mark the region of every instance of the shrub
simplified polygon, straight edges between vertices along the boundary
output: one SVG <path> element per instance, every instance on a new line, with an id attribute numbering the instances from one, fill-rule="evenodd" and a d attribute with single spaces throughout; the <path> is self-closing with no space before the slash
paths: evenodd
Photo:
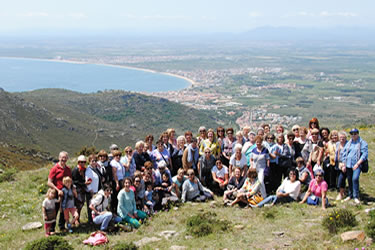
<path id="1" fill-rule="evenodd" d="M 0 183 L 3 182 L 7 182 L 14 181 L 15 173 L 16 175 L 17 171 L 15 168 L 9 168 L 5 170 L 4 173 L 0 174 Z"/>
<path id="2" fill-rule="evenodd" d="M 356 225 L 358 223 L 357 222 L 354 215 L 351 210 L 345 209 L 337 209 L 339 210 L 334 210 L 330 213 L 326 215 L 323 219 L 322 225 L 326 228 L 327 228 L 330 233 L 337 233 L 340 229 L 345 228 L 350 228 Z"/>
<path id="3" fill-rule="evenodd" d="M 224 232 L 230 230 L 231 228 L 231 224 L 229 221 L 225 220 L 219 220 L 217 217 L 216 213 L 212 212 L 204 212 L 206 213 L 202 213 L 195 215 L 191 216 L 187 221 L 186 223 L 187 229 L 188 232 L 194 236 L 199 237 L 205 236 L 214 233 Z"/>
<path id="4" fill-rule="evenodd" d="M 51 236 L 49 237 L 36 240 L 35 240 L 27 244 L 27 245 L 24 250 L 73 250 L 73 249 L 66 240 L 60 237 L 56 236 Z"/>
<path id="5" fill-rule="evenodd" d="M 365 228 L 366 234 L 373 239 L 375 239 L 375 210 L 371 210 L 373 211 L 370 211 L 369 215 L 370 219 L 368 222 L 368 223 Z"/>
<path id="6" fill-rule="evenodd" d="M 111 249 L 116 250 L 137 250 L 138 248 L 133 242 L 127 243 L 129 242 L 121 242 L 119 243 L 118 243 Z"/>
<path id="7" fill-rule="evenodd" d="M 80 151 L 76 153 L 77 156 L 82 155 L 84 155 L 88 157 L 89 156 L 92 154 L 97 154 L 98 152 L 95 147 L 96 146 L 86 147 L 88 146 L 83 146 L 80 150 Z"/>

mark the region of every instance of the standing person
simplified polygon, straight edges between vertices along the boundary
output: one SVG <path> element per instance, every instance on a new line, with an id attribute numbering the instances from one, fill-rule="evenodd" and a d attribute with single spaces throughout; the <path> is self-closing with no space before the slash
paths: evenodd
<path id="1" fill-rule="evenodd" d="M 231 156 L 229 164 L 229 176 L 233 176 L 235 167 L 240 167 L 241 171 L 241 176 L 245 176 L 247 172 L 248 169 L 247 160 L 246 156 L 242 153 L 242 145 L 238 144 L 236 144 L 234 150 L 235 153 Z"/>
<path id="2" fill-rule="evenodd" d="M 305 145 L 309 139 L 307 139 L 307 135 L 308 131 L 306 127 L 300 127 L 299 130 L 299 138 L 297 138 L 294 140 L 298 143 L 295 146 L 295 157 L 297 158 L 301 156 L 302 157 L 303 157 L 305 162 L 307 162 L 309 156 L 309 152 L 304 152 L 302 151 Z"/>
<path id="3" fill-rule="evenodd" d="M 172 165 L 173 167 L 169 170 L 171 171 L 171 175 L 174 176 L 177 174 L 178 169 L 183 168 L 182 158 L 186 147 L 185 148 L 185 143 L 186 141 L 184 136 L 179 136 L 177 139 L 177 149 L 176 147 L 172 155 Z"/>
<path id="4" fill-rule="evenodd" d="M 86 158 L 84 155 L 80 155 L 78 158 L 77 166 L 73 169 L 72 175 L 73 183 L 74 184 L 76 188 L 77 196 L 75 200 L 75 205 L 77 209 L 79 217 L 79 222 L 80 220 L 81 211 L 84 205 L 84 204 L 86 200 L 87 206 L 89 210 L 89 202 L 91 198 L 91 196 L 87 188 L 91 183 L 93 181 L 85 178 L 86 168 Z M 92 220 L 92 219 L 88 210 L 88 216 L 88 220 L 91 224 Z"/>
<path id="5" fill-rule="evenodd" d="M 200 146 L 202 141 L 207 139 L 207 132 L 206 127 L 202 126 L 200 128 L 199 126 L 198 133 L 199 131 L 199 136 L 197 138 L 197 142 L 199 148 Z"/>
<path id="6" fill-rule="evenodd" d="M 337 185 L 337 173 L 335 161 L 336 150 L 336 146 L 338 139 L 338 132 L 337 130 L 333 130 L 329 135 L 328 141 L 324 146 L 324 152 L 323 169 L 325 172 L 325 181 L 327 182 L 329 189 L 336 189 Z"/>
<path id="7" fill-rule="evenodd" d="M 193 135 L 191 131 L 186 131 L 184 135 L 185 136 L 186 144 L 185 146 L 187 147 L 188 145 L 192 143 Z"/>
<path id="8" fill-rule="evenodd" d="M 252 169 L 256 169 L 258 179 L 261 184 L 260 190 L 263 198 L 267 197 L 264 181 L 264 173 L 266 168 L 270 166 L 270 159 L 269 152 L 267 148 L 263 147 L 263 138 L 261 135 L 257 135 L 255 139 L 256 143 L 256 147 L 253 150 L 250 157 L 250 165 Z"/>
<path id="9" fill-rule="evenodd" d="M 113 154 L 114 159 L 112 160 L 110 164 L 112 167 L 113 178 L 114 180 L 112 184 L 113 192 L 112 194 L 111 205 L 112 212 L 114 212 L 117 207 L 118 202 L 117 198 L 118 192 L 122 189 L 123 185 L 123 181 L 125 177 L 125 168 L 121 162 L 120 163 L 121 155 L 122 155 L 120 151 L 114 151 Z"/>
<path id="10" fill-rule="evenodd" d="M 177 141 L 175 135 L 176 137 L 175 129 L 173 128 L 169 128 L 166 131 L 168 134 L 169 141 L 168 139 L 169 144 L 173 146 L 173 148 L 176 148 L 177 146 Z"/>
<path id="11" fill-rule="evenodd" d="M 156 146 L 154 145 L 153 144 L 154 138 L 152 134 L 150 134 L 146 136 L 145 139 L 145 144 L 146 142 L 148 146 L 147 151 L 150 154 L 155 148 L 156 150 Z"/>
<path id="12" fill-rule="evenodd" d="M 174 150 L 174 148 L 173 144 L 170 143 L 169 137 L 169 133 L 166 131 L 164 132 L 160 135 L 159 140 L 163 142 L 163 144 L 164 148 L 168 150 L 169 154 L 169 155 L 173 155 L 172 154 Z"/>
<path id="13" fill-rule="evenodd" d="M 220 148 L 222 145 L 223 141 L 225 137 L 225 131 L 224 127 L 220 126 L 219 127 L 218 126 L 216 130 L 217 140 L 218 144 L 219 142 Z"/>
<path id="14" fill-rule="evenodd" d="M 315 128 L 311 130 L 311 140 L 307 141 L 309 142 L 305 144 L 303 151 L 305 151 L 309 152 L 309 157 L 307 161 L 307 167 L 313 175 L 313 168 L 316 164 L 319 168 L 321 165 L 321 159 L 320 157 L 322 156 L 321 152 L 323 151 L 323 147 L 324 147 L 323 143 L 319 138 L 319 130 Z"/>
<path id="15" fill-rule="evenodd" d="M 336 147 L 335 163 L 338 170 L 339 177 L 338 178 L 337 188 L 339 189 L 339 193 L 336 199 L 338 201 L 343 199 L 345 194 L 345 184 L 347 175 L 346 174 L 346 168 L 344 168 L 345 165 L 343 161 L 343 157 L 344 149 L 347 143 L 347 135 L 345 131 L 341 131 L 340 133 L 339 131 L 339 142 L 337 142 Z"/>
<path id="16" fill-rule="evenodd" d="M 125 168 L 125 177 L 133 177 L 136 170 L 136 166 L 134 161 L 133 158 L 133 151 L 131 147 L 129 146 L 127 146 L 124 150 L 124 156 L 121 157 L 120 161 L 123 165 Z"/>
<path id="17" fill-rule="evenodd" d="M 311 136 L 314 129 L 317 129 L 319 131 L 320 128 L 318 119 L 316 117 L 312 118 L 309 122 L 309 126 L 307 138 L 311 139 L 312 138 Z M 320 139 L 319 137 L 318 139 Z"/>
<path id="18" fill-rule="evenodd" d="M 192 142 L 188 145 L 184 151 L 182 159 L 182 162 L 185 173 L 187 173 L 188 168 L 189 169 L 193 169 L 198 175 L 198 168 L 199 154 L 199 150 L 197 140 L 196 138 L 192 138 Z"/>
<path id="19" fill-rule="evenodd" d="M 52 223 L 56 222 L 56 203 L 59 204 L 61 200 L 61 197 L 58 198 L 60 199 L 56 199 L 57 195 L 57 193 L 55 189 L 51 188 L 49 188 L 47 192 L 46 197 L 42 204 L 42 209 L 44 221 L 45 225 L 44 224 L 45 232 L 45 236 L 47 237 L 53 234 L 55 234 L 51 232 Z"/>
<path id="20" fill-rule="evenodd" d="M 250 126 L 245 126 L 244 128 L 243 126 L 242 132 L 245 143 L 249 141 L 249 133 L 251 129 Z"/>
<path id="21" fill-rule="evenodd" d="M 164 161 L 168 169 L 170 169 L 172 168 L 172 164 L 171 155 L 170 155 L 168 150 L 164 147 L 163 141 L 159 140 L 156 143 L 156 147 L 157 147 L 151 154 L 151 158 L 154 164 L 154 169 L 156 169 L 158 165 L 159 162 Z"/>
<path id="22" fill-rule="evenodd" d="M 136 170 L 143 171 L 144 165 L 146 161 L 151 161 L 151 158 L 148 153 L 144 152 L 144 142 L 142 141 L 138 141 L 135 145 L 135 150 L 133 154 L 134 161 L 136 166 Z"/>
<path id="23" fill-rule="evenodd" d="M 123 220 L 127 222 L 132 226 L 138 229 L 141 225 L 141 223 L 137 220 L 142 219 L 146 219 L 148 215 L 144 212 L 136 209 L 135 195 L 133 191 L 130 188 L 132 184 L 132 183 L 131 179 L 127 177 L 124 181 L 124 186 L 118 194 L 118 206 L 117 208 L 118 214 Z"/>
<path id="24" fill-rule="evenodd" d="M 102 187 L 102 175 L 99 170 L 98 168 L 99 166 L 97 163 L 97 159 L 96 155 L 90 155 L 88 159 L 89 159 L 89 165 L 86 169 L 85 173 L 85 177 L 86 181 L 91 181 L 91 182 L 88 186 L 87 184 L 88 193 L 89 191 L 91 193 L 91 197 L 99 191 Z"/>
<path id="25" fill-rule="evenodd" d="M 203 184 L 205 186 L 211 185 L 209 184 L 212 183 L 212 175 L 211 171 L 212 169 L 215 165 L 216 159 L 211 153 L 211 152 L 210 148 L 206 148 L 204 151 L 204 156 L 201 156 L 198 163 L 198 168 L 199 178 Z"/>
<path id="26" fill-rule="evenodd" d="M 250 156 L 250 154 L 252 150 L 256 145 L 255 146 L 255 141 L 256 133 L 254 131 L 250 131 L 248 134 L 248 141 L 244 144 L 242 149 L 242 153 L 245 154 L 245 155 L 249 162 Z"/>
<path id="27" fill-rule="evenodd" d="M 104 150 L 100 150 L 97 157 L 98 157 L 98 161 L 97 162 L 99 165 L 99 169 L 104 179 L 103 184 L 110 184 L 111 186 L 113 179 L 112 168 L 109 163 L 110 163 L 108 160 L 108 155 L 106 151 Z"/>
<path id="28" fill-rule="evenodd" d="M 357 128 L 353 128 L 350 132 L 351 138 L 344 148 L 343 159 L 344 166 L 342 167 L 346 169 L 347 175 L 349 188 L 348 193 L 348 197 L 344 200 L 347 201 L 354 198 L 354 202 L 357 204 L 360 204 L 359 195 L 359 180 L 360 174 L 362 170 L 361 168 L 367 163 L 368 157 L 368 146 L 367 142 L 362 139 L 359 135 L 359 131 Z"/>
<path id="29" fill-rule="evenodd" d="M 224 165 L 228 166 L 229 165 L 229 161 L 232 154 L 235 143 L 235 139 L 233 135 L 234 133 L 234 132 L 233 128 L 228 128 L 226 131 L 226 135 L 227 135 L 224 139 L 221 147 L 222 157 L 221 159 Z"/>
<path id="30" fill-rule="evenodd" d="M 62 187 L 63 189 L 63 178 L 67 176 L 72 178 L 72 173 L 70 168 L 66 165 L 66 163 L 68 159 L 68 153 L 64 151 L 63 151 L 59 153 L 59 162 L 51 169 L 49 174 L 48 179 L 47 185 L 51 188 L 56 190 L 59 197 L 63 197 Z M 60 231 L 65 230 L 65 223 L 64 214 L 60 213 L 59 221 L 58 226 L 59 224 Z M 51 233 L 54 233 L 55 231 L 56 222 L 52 222 L 52 224 L 50 230 Z M 58 216 L 57 215 L 60 210 L 60 203 L 56 203 L 56 217 Z"/>
<path id="31" fill-rule="evenodd" d="M 288 167 L 295 167 L 296 165 L 295 158 L 296 160 L 296 148 L 298 143 L 294 141 L 295 137 L 295 134 L 292 132 L 288 132 L 287 135 L 287 140 L 286 145 L 288 146 L 291 158 L 291 166 Z"/>
<path id="32" fill-rule="evenodd" d="M 122 221 L 121 217 L 117 216 L 106 210 L 108 206 L 109 200 L 109 198 L 112 192 L 112 189 L 110 185 L 106 184 L 105 184 L 101 190 L 91 199 L 90 204 L 90 208 L 92 212 L 92 218 L 94 223 L 98 225 L 100 225 L 100 230 L 102 231 L 106 231 L 111 220 L 113 219 L 115 223 L 118 223 Z"/>
<path id="33" fill-rule="evenodd" d="M 200 150 L 199 152 L 202 157 L 204 154 L 204 149 L 208 147 L 209 148 L 211 149 L 211 153 L 216 159 L 220 158 L 221 152 L 220 146 L 218 142 L 216 140 L 215 134 L 213 129 L 209 129 L 207 133 L 208 139 L 202 141 L 200 146 Z"/>
<path id="34" fill-rule="evenodd" d="M 280 185 L 282 180 L 288 177 L 288 169 L 292 166 L 292 162 L 290 150 L 287 144 L 283 143 L 285 142 L 285 138 L 283 134 L 278 134 L 277 137 L 277 142 L 276 147 L 279 147 L 278 148 L 275 153 L 276 153 L 277 157 L 277 163 L 278 165 L 275 177 L 276 177 L 275 181 L 275 185 L 279 186 Z"/>
<path id="35" fill-rule="evenodd" d="M 110 154 L 108 156 L 109 161 L 112 161 L 113 157 L 113 153 L 114 151 L 118 151 L 119 149 L 119 148 L 116 144 L 112 144 L 109 148 L 110 150 Z"/>
<path id="36" fill-rule="evenodd" d="M 299 125 L 295 125 L 292 127 L 292 131 L 295 137 L 295 139 L 293 140 L 298 141 L 300 137 L 299 129 L 300 131 L 300 127 Z"/>
<path id="37" fill-rule="evenodd" d="M 72 179 L 67 176 L 63 178 L 63 184 L 64 186 L 62 190 L 63 191 L 63 195 L 61 204 L 61 208 L 63 211 L 65 220 L 67 223 L 67 227 L 69 231 L 69 233 L 73 233 L 72 226 L 73 225 L 79 226 L 78 218 L 79 220 L 79 215 L 75 206 L 74 202 L 74 198 L 78 196 L 75 189 L 73 189 L 72 184 Z M 73 215 L 72 216 L 72 220 L 70 223 L 69 218 L 69 214 Z M 90 217 L 89 215 L 88 213 L 88 217 Z"/>

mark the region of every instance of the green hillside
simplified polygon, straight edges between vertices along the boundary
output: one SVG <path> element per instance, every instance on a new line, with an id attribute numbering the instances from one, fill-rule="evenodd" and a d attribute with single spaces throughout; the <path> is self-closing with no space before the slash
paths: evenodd
<path id="1" fill-rule="evenodd" d="M 72 152 L 76 152 L 84 145 L 94 146 L 107 149 L 111 143 L 117 143 L 122 147 L 126 145 L 133 145 L 138 139 L 143 139 L 147 133 L 152 133 L 156 137 L 167 128 L 174 127 L 178 135 L 189 129 L 195 132 L 201 124 L 210 127 L 217 127 L 221 121 L 217 120 L 217 114 L 212 112 L 207 113 L 159 98 L 151 97 L 139 94 L 122 91 L 107 91 L 90 94 L 86 94 L 60 89 L 43 89 L 30 92 L 12 93 L 0 90 L 0 141 L 33 148 L 49 152 L 55 155 L 63 149 Z"/>

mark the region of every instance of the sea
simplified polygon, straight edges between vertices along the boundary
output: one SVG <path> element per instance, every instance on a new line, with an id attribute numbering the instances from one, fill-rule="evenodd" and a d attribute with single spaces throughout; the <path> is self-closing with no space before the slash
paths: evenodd
<path id="1" fill-rule="evenodd" d="M 0 58 L 0 87 L 9 92 L 20 92 L 46 88 L 59 88 L 71 90 L 84 93 L 90 93 L 107 90 L 120 90 L 140 92 L 160 92 L 180 90 L 189 86 L 190 82 L 184 79 L 165 74 L 147 71 L 100 64 L 84 64 L 55 61 L 36 59 L 14 58 Z"/>

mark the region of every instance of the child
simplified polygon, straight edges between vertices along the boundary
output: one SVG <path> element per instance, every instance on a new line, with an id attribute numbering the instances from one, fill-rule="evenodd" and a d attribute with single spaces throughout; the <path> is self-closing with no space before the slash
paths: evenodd
<path id="1" fill-rule="evenodd" d="M 56 216 L 55 203 L 59 203 L 61 198 L 57 199 L 55 198 L 57 193 L 55 189 L 51 188 L 49 188 L 47 192 L 46 197 L 42 204 L 42 208 L 45 225 L 45 236 L 48 237 L 48 236 L 53 234 L 53 232 L 50 232 L 50 230 L 52 223 L 56 221 Z"/>
<path id="2" fill-rule="evenodd" d="M 166 206 L 169 201 L 174 202 L 178 201 L 178 197 L 173 193 L 171 192 L 173 187 L 170 180 L 169 175 L 166 171 L 162 175 L 162 180 L 161 187 L 156 187 L 155 190 L 159 190 L 159 194 L 161 199 L 162 199 L 161 205 L 164 207 Z"/>
<path id="3" fill-rule="evenodd" d="M 64 213 L 64 217 L 66 222 L 67 222 L 67 227 L 69 231 L 69 233 L 72 233 L 72 224 L 74 224 L 77 226 L 79 225 L 78 218 L 79 216 L 76 208 L 74 204 L 74 197 L 77 197 L 77 193 L 75 189 L 73 191 L 72 184 L 72 179 L 68 176 L 63 178 L 63 184 L 64 186 L 62 190 L 63 192 L 63 196 L 61 208 Z M 73 215 L 73 219 L 71 223 L 69 223 L 69 213 Z"/>
<path id="4" fill-rule="evenodd" d="M 145 196 L 146 204 L 150 211 L 148 212 L 151 214 L 155 213 L 154 212 L 153 207 L 154 207 L 156 202 L 154 201 L 152 195 L 153 197 L 153 189 L 152 184 L 151 182 L 147 182 L 145 183 L 146 187 Z"/>

